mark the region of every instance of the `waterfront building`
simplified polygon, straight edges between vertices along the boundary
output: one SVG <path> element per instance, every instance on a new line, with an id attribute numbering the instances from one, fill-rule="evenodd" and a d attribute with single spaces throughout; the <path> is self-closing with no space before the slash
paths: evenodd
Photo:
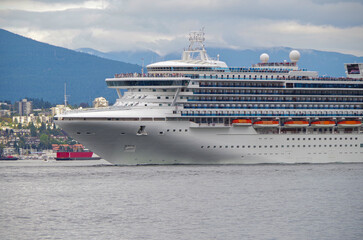
<path id="1" fill-rule="evenodd" d="M 22 116 L 31 114 L 32 112 L 32 101 L 27 101 L 27 99 L 23 99 L 22 101 L 16 102 L 16 106 L 15 104 L 17 111 L 17 113 Z"/>
<path id="2" fill-rule="evenodd" d="M 51 108 L 52 116 L 56 116 L 55 115 L 66 113 L 64 112 L 72 110 L 67 106 L 63 105 L 62 105 L 56 105 L 56 107 L 53 107 Z"/>

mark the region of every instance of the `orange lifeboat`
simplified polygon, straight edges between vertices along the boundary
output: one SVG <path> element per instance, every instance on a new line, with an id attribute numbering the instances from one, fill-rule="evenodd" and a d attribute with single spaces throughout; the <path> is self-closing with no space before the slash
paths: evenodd
<path id="1" fill-rule="evenodd" d="M 257 121 L 255 122 L 254 122 L 253 126 L 256 128 L 262 128 L 277 127 L 279 126 L 279 122 L 277 121 Z"/>
<path id="2" fill-rule="evenodd" d="M 333 127 L 335 126 L 335 122 L 333 121 L 315 121 L 311 123 L 311 126 L 315 128 Z"/>
<path id="3" fill-rule="evenodd" d="M 232 121 L 232 124 L 235 126 L 251 126 L 252 124 L 252 120 L 248 119 L 236 119 Z"/>
<path id="4" fill-rule="evenodd" d="M 284 123 L 284 126 L 287 127 L 307 127 L 309 126 L 309 122 L 307 121 L 288 121 Z"/>
<path id="5" fill-rule="evenodd" d="M 338 127 L 360 127 L 362 125 L 361 121 L 353 120 L 349 120 L 351 121 L 341 121 L 337 123 Z"/>

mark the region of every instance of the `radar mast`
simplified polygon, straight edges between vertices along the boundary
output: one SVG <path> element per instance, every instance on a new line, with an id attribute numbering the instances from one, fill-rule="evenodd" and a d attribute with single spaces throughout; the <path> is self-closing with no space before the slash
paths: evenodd
<path id="1" fill-rule="evenodd" d="M 209 59 L 204 46 L 205 36 L 204 27 L 199 31 L 193 31 L 189 33 L 189 41 L 190 43 L 188 49 L 183 51 L 182 60 L 183 60 L 187 61 L 188 60 L 194 59 L 194 53 L 195 53 L 199 54 L 199 58 L 204 61 L 208 61 Z"/>
<path id="2" fill-rule="evenodd" d="M 204 27 L 199 31 L 194 31 L 189 33 L 189 40 L 190 42 L 188 50 L 189 51 L 205 50 L 204 45 L 205 38 Z"/>

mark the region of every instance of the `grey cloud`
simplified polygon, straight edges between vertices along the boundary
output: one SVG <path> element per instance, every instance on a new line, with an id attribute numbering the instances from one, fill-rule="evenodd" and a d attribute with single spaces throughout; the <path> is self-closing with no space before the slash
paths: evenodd
<path id="1" fill-rule="evenodd" d="M 363 5 L 361 1 L 349 1 L 351 2 L 328 0 L 321 1 L 311 0 L 282 0 L 278 1 L 264 0 L 257 1 L 251 0 L 240 1 L 236 0 L 201 0 L 190 2 L 182 0 L 160 0 L 148 1 L 136 0 L 128 1 L 104 0 L 105 9 L 95 9 L 81 8 L 47 12 L 36 12 L 13 10 L 0 10 L 0 27 L 17 31 L 21 34 L 38 36 L 38 40 L 72 48 L 90 47 L 102 50 L 128 50 L 138 48 L 150 49 L 163 53 L 186 46 L 187 42 L 186 37 L 188 32 L 205 26 L 207 34 L 207 44 L 216 47 L 227 47 L 242 48 L 289 45 L 298 47 L 303 45 L 312 48 L 328 47 L 348 52 L 356 51 L 363 54 L 361 43 L 363 39 Z M 57 3 L 76 3 L 69 0 L 56 0 Z M 50 3 L 46 0 L 36 0 L 40 2 Z M 338 34 L 349 34 L 341 38 Z M 86 1 L 76 1 L 81 3 Z"/>

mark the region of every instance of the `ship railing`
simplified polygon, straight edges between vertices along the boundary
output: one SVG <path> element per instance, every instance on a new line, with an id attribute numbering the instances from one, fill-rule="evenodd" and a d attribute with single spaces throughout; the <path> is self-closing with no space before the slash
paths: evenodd
<path id="1" fill-rule="evenodd" d="M 178 73 L 156 73 L 143 73 L 145 74 L 137 73 L 122 73 L 118 74 L 115 74 L 114 77 L 117 78 L 126 78 L 143 77 L 182 77 L 186 76 L 186 74 Z"/>
<path id="2" fill-rule="evenodd" d="M 92 112 L 109 111 L 115 111 L 122 110 L 131 109 L 130 107 L 120 106 L 109 106 L 109 107 L 91 108 L 78 109 L 74 109 L 69 111 L 64 112 L 62 115 L 65 115 L 77 113 Z"/>
<path id="3" fill-rule="evenodd" d="M 266 66 L 268 67 L 273 66 L 271 67 L 280 66 L 296 66 L 296 63 L 294 62 L 270 62 L 266 63 L 260 63 L 254 64 L 251 66 L 256 67 L 266 67 Z"/>
<path id="4" fill-rule="evenodd" d="M 334 77 L 314 77 L 292 76 L 275 76 L 271 77 L 265 76 L 242 76 L 244 77 L 239 76 L 231 77 L 235 75 L 233 75 L 230 77 L 214 75 L 198 74 L 169 73 L 143 73 L 145 74 L 137 73 L 122 73 L 113 75 L 116 78 L 122 78 L 145 77 L 190 77 L 194 79 L 215 79 L 222 80 L 220 79 L 227 80 L 263 80 L 297 80 L 320 81 L 363 81 L 363 78 L 356 78 Z M 284 70 L 275 70 L 269 71 L 261 69 L 234 68 L 230 68 L 232 72 L 245 72 L 268 73 L 285 73 L 290 71 Z"/>

